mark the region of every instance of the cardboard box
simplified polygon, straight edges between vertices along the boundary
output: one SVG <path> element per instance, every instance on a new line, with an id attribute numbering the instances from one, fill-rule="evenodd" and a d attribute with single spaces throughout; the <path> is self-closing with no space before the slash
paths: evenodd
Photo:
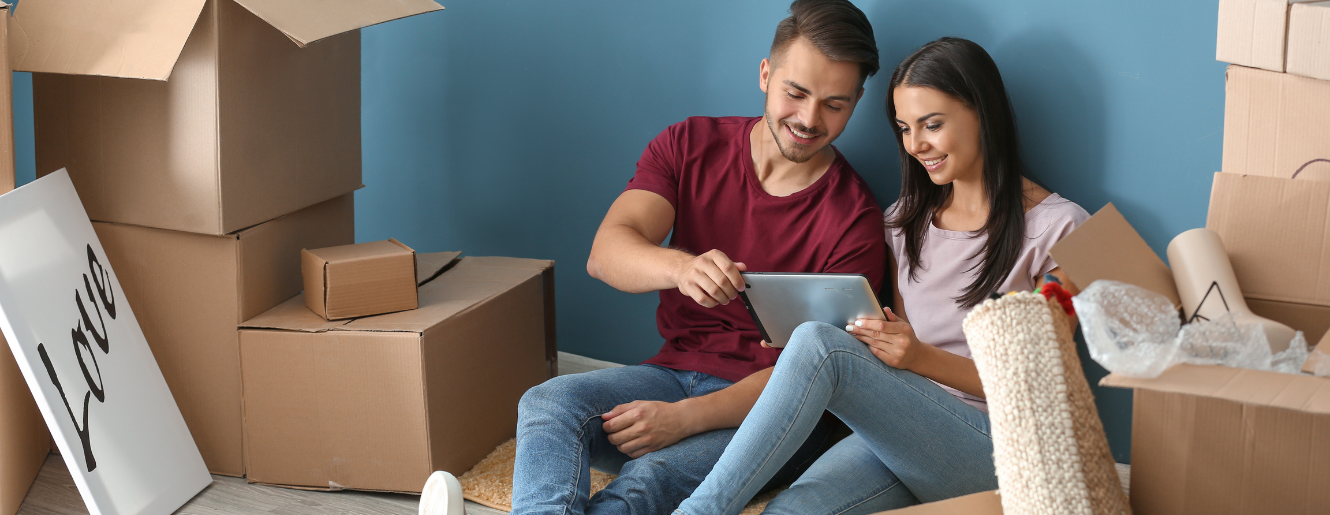
<path id="1" fill-rule="evenodd" d="M 394 239 L 352 245 L 311 250 L 302 249 L 301 258 L 306 307 L 328 320 L 360 317 L 413 309 L 418 307 L 415 251 Z"/>
<path id="2" fill-rule="evenodd" d="M 1285 513 L 1320 513 L 1329 505 L 1330 459 L 1330 379 L 1216 366 L 1177 365 L 1155 379 L 1133 379 L 1110 373 L 1100 385 L 1134 389 L 1132 447 L 1131 500 L 1133 511 L 1139 515 L 1168 514 Z M 1177 296 L 1170 276 L 1166 282 L 1158 273 L 1163 264 L 1155 253 L 1136 244 L 1139 236 L 1110 204 L 1049 251 L 1075 284 L 1084 287 L 1099 279 L 1112 279 Z M 1233 210 L 1253 217 L 1274 215 L 1277 204 L 1250 204 Z M 1301 291 L 1301 284 L 1283 284 L 1289 292 Z M 1153 271 L 1143 275 L 1156 281 L 1141 280 L 1143 270 Z M 1279 303 L 1262 306 L 1279 310 Z M 1306 335 L 1313 341 L 1319 334 Z"/>
<path id="3" fill-rule="evenodd" d="M 1289 15 L 1289 27 L 1287 43 L 1286 71 L 1290 73 L 1330 81 L 1330 2 L 1320 1 L 1292 4 Z"/>
<path id="4" fill-rule="evenodd" d="M 1224 173 L 1215 173 L 1206 226 L 1220 235 L 1232 263 L 1236 276 L 1245 296 L 1262 300 L 1330 307 L 1330 182 L 1301 177 L 1293 179 Z M 1330 144 L 1322 142 L 1327 148 L 1330 153 Z M 1319 331 L 1310 336 L 1319 336 Z"/>
<path id="5" fill-rule="evenodd" d="M 1330 147 L 1325 143 L 1330 137 L 1330 82 L 1292 75 L 1230 65 L 1227 70 L 1222 172 L 1288 178 L 1299 172 L 1299 179 L 1330 180 L 1330 162 L 1317 161 L 1330 159 Z"/>
<path id="6" fill-rule="evenodd" d="M 357 2 L 349 0 L 128 0 L 112 2 L 89 0 L 45 0 L 27 3 L 14 12 L 11 48 L 15 70 L 32 71 L 37 171 L 43 174 L 67 167 L 92 220 L 219 235 L 232 233 L 361 188 L 359 27 L 442 8 L 431 0 L 397 0 L 390 2 Z"/>
<path id="7" fill-rule="evenodd" d="M 1101 385 L 1134 389 L 1131 490 L 1132 511 L 1138 515 L 1235 514 L 1259 513 L 1302 514 L 1325 513 L 1330 504 L 1330 431 L 1330 379 L 1216 366 L 1177 365 L 1155 379 L 1134 379 L 1112 374 L 1102 380 Z"/>
<path id="8" fill-rule="evenodd" d="M 1285 48 L 1289 32 L 1290 16 L 1290 7 L 1303 0 L 1219 0 L 1216 57 L 1218 61 L 1280 72 L 1285 71 Z"/>
<path id="9" fill-rule="evenodd" d="M 16 514 L 49 453 L 51 440 L 43 418 L 4 337 L 0 334 L 0 514 L 11 515 Z"/>
<path id="10" fill-rule="evenodd" d="M 353 196 L 349 194 L 228 236 L 212 236 L 118 224 L 94 223 L 97 234 L 131 304 L 159 366 L 211 473 L 233 476 L 244 476 L 241 369 L 237 325 L 302 291 L 299 250 L 353 243 L 354 239 Z"/>
<path id="11" fill-rule="evenodd" d="M 432 470 L 446 470 L 459 476 L 516 433 L 517 403 L 525 391 L 551 377 L 557 353 L 553 330 L 553 270 L 551 261 L 489 257 L 468 257 L 419 288 L 420 309 L 365 318 L 330 322 L 309 311 L 299 296 L 241 325 L 240 338 L 244 382 L 248 481 L 305 488 L 419 492 Z"/>
<path id="12" fill-rule="evenodd" d="M 882 512 L 878 514 L 905 515 L 999 515 L 1003 513 L 999 496 L 997 491 L 986 491 L 945 500 Z"/>

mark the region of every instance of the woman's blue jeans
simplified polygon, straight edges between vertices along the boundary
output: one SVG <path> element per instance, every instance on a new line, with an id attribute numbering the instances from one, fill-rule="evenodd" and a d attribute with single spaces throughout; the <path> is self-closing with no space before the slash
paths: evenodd
<path id="1" fill-rule="evenodd" d="M 868 347 L 840 328 L 821 323 L 806 323 L 798 328 L 781 355 L 765 390 L 706 479 L 676 510 L 677 515 L 735 515 L 781 467 L 817 423 L 824 409 L 828 409 L 856 432 L 823 455 L 792 486 L 767 505 L 766 514 L 867 514 L 997 488 L 987 414 L 957 399 L 925 377 L 888 366 L 869 352 Z"/>

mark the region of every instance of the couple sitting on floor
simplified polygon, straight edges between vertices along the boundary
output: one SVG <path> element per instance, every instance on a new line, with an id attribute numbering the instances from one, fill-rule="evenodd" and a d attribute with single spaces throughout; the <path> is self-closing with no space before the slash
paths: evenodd
<path id="1" fill-rule="evenodd" d="M 668 128 L 649 143 L 626 190 L 614 201 L 596 235 L 588 263 L 589 274 L 625 292 L 660 291 L 657 323 L 666 343 L 645 364 L 559 377 L 530 390 L 520 402 L 512 513 L 736 515 L 765 486 L 792 484 L 767 505 L 767 513 L 865 514 L 997 488 L 984 390 L 960 326 L 967 312 L 992 293 L 1037 288 L 1048 273 L 1066 280 L 1047 250 L 1089 216 L 1083 209 L 1024 178 L 1012 109 L 996 65 L 982 47 L 964 39 L 942 38 L 921 48 L 895 67 L 885 99 L 901 162 L 901 197 L 883 213 L 868 187 L 831 143 L 841 134 L 864 92 L 863 83 L 880 67 L 872 29 L 864 14 L 846 0 L 796 0 L 777 29 L 769 56 L 760 65 L 759 87 L 767 94 L 763 117 L 691 118 Z M 892 289 L 885 321 L 864 319 L 844 328 L 810 322 L 800 327 L 783 350 L 767 347 L 737 295 L 744 287 L 741 271 L 855 273 Z M 620 475 L 608 487 L 589 498 L 591 467 Z M 834 442 L 836 418 L 854 433 Z M 421 505 L 439 505 L 440 496 L 427 491 Z M 451 479 L 432 477 L 432 492 Z"/>

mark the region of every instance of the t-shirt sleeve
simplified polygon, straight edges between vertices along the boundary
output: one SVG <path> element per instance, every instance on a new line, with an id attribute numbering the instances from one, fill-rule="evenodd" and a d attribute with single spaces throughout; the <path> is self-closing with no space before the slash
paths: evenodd
<path id="1" fill-rule="evenodd" d="M 880 293 L 885 273 L 887 247 L 884 230 L 882 213 L 874 206 L 860 211 L 835 248 L 829 259 L 824 273 L 852 273 L 866 275 L 875 292 Z"/>
<path id="2" fill-rule="evenodd" d="M 1028 277 L 1035 278 L 1041 277 L 1059 266 L 1049 253 L 1050 249 L 1059 241 L 1077 228 L 1089 218 L 1089 214 L 1078 205 L 1069 200 L 1051 207 L 1045 213 L 1047 217 L 1043 221 L 1044 228 L 1041 234 L 1034 237 L 1033 248 L 1035 259 L 1031 260 L 1031 268 L 1028 272 Z"/>
<path id="3" fill-rule="evenodd" d="M 647 146 L 638 162 L 635 175 L 627 184 L 625 191 L 637 189 L 653 192 L 665 198 L 677 210 L 680 173 L 682 169 L 682 162 L 678 139 L 682 123 L 667 128 L 654 138 Z"/>

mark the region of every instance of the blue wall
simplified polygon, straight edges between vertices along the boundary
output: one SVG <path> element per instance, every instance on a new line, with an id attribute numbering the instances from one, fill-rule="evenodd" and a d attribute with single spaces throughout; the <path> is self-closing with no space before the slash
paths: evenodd
<path id="1" fill-rule="evenodd" d="M 394 236 L 422 249 L 557 259 L 559 344 L 563 350 L 619 362 L 637 362 L 655 353 L 661 342 L 654 325 L 655 296 L 620 293 L 586 275 L 584 265 L 598 222 L 631 175 L 644 144 L 663 128 L 690 115 L 759 115 L 764 99 L 756 84 L 759 60 L 765 57 L 775 24 L 786 15 L 784 2 L 681 0 L 666 4 L 597 0 L 567 3 L 500 0 L 449 0 L 447 10 L 368 29 L 363 34 L 364 138 L 365 189 L 358 193 L 358 235 L 364 241 Z M 1220 167 L 1224 66 L 1214 60 L 1217 2 L 993 0 L 867 1 L 857 2 L 875 24 L 884 72 L 867 82 L 867 95 L 837 145 L 871 184 L 884 207 L 899 193 L 897 156 L 883 112 L 885 85 L 895 64 L 921 44 L 944 35 L 964 36 L 985 45 L 999 64 L 1018 112 L 1023 149 L 1037 179 L 1092 211 L 1112 200 L 1158 252 L 1175 233 L 1204 224 L 1211 174 Z M 1130 393 L 1099 390 L 1099 401 L 1118 461 L 1129 458 Z M 1104 372 L 1089 364 L 1092 383 Z"/>
<path id="2" fill-rule="evenodd" d="M 667 4 L 596 0 L 573 2 L 521 2 L 510 0 L 444 0 L 447 10 L 363 30 L 363 93 L 364 189 L 357 193 L 357 228 L 360 241 L 397 237 L 422 251 L 462 250 L 470 255 L 503 255 L 556 259 L 560 349 L 616 362 L 638 362 L 655 353 L 661 342 L 654 325 L 655 294 L 629 295 L 591 279 L 583 269 L 593 236 L 605 210 L 622 189 L 647 141 L 668 125 L 691 115 L 759 115 L 764 99 L 757 86 L 758 62 L 765 57 L 775 24 L 785 16 L 786 2 L 679 0 Z M 1224 65 L 1214 61 L 1217 2 L 994 0 L 866 1 L 857 2 L 875 25 L 884 71 L 867 83 L 867 95 L 837 145 L 869 182 L 885 207 L 899 192 L 896 151 L 883 113 L 885 86 L 893 66 L 921 44 L 946 34 L 967 37 L 985 46 L 999 63 L 1017 110 L 1025 154 L 1038 180 L 1092 211 L 1112 200 L 1158 252 L 1175 233 L 1204 224 L 1211 174 L 1220 167 Z M 30 75 L 14 74 L 19 183 L 33 180 Z M 1102 389 L 1096 392 L 1117 460 L 1129 459 L 1130 393 Z M 1084 357 L 1092 384 L 1104 371 Z"/>

